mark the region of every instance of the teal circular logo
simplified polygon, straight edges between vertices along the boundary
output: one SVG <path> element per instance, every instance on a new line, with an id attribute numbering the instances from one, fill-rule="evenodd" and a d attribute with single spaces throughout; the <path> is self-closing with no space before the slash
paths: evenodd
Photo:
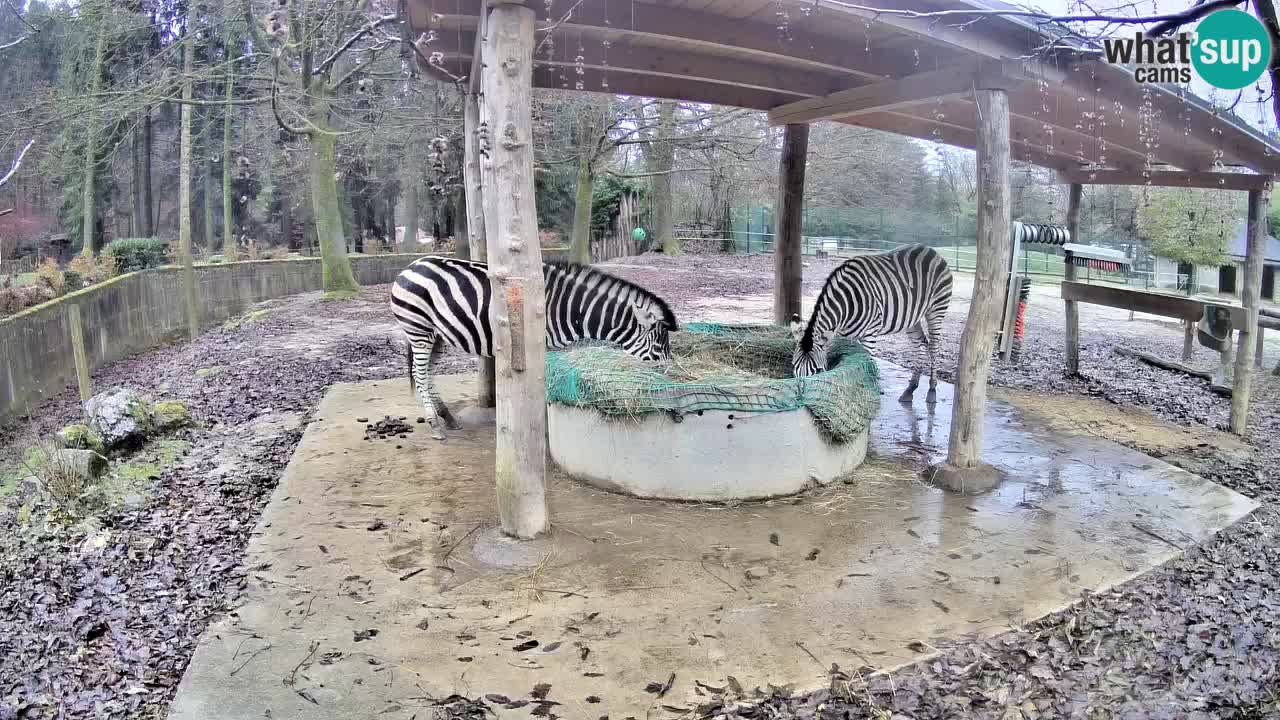
<path id="1" fill-rule="evenodd" d="M 1236 9 L 1226 9 L 1211 13 L 1203 19 L 1197 28 L 1192 55 L 1193 64 L 1200 76 L 1209 84 L 1220 89 L 1235 90 L 1249 86 L 1258 80 L 1265 71 L 1272 55 L 1271 42 L 1264 25 L 1251 14 Z"/>

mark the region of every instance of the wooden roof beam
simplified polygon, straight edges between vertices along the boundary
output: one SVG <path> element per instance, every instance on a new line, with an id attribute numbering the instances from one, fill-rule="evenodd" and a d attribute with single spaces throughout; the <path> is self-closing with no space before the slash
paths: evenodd
<path id="1" fill-rule="evenodd" d="M 840 122 L 968 149 L 974 149 L 977 134 L 973 128 L 960 126 L 908 114 L 889 111 L 856 116 L 845 119 Z M 1056 170 L 1070 170 L 1079 168 L 1080 163 L 1071 157 L 1052 154 L 1045 151 L 1043 146 L 1011 139 L 1011 155 L 1013 159 Z"/>
<path id="2" fill-rule="evenodd" d="M 1058 182 L 1064 184 L 1121 185 L 1149 185 L 1163 187 L 1181 187 L 1238 191 L 1269 190 L 1272 184 L 1272 177 L 1268 175 L 1237 173 L 1201 172 L 1154 170 L 1145 175 L 1139 170 L 1093 170 L 1075 169 L 1058 172 Z"/>
<path id="3" fill-rule="evenodd" d="M 605 38 L 618 45 L 629 36 L 680 44 L 688 51 L 731 58 L 748 59 L 799 69 L 806 69 L 844 77 L 846 85 L 850 79 L 878 80 L 893 75 L 915 63 L 915 56 L 866 50 L 862 45 L 835 38 L 810 34 L 781 41 L 776 27 L 768 23 L 749 21 L 726 22 L 725 15 L 683 8 L 624 0 L 594 0 L 579 6 L 559 30 L 574 36 Z M 457 0 L 457 4 L 442 9 L 437 27 L 453 29 L 474 29 L 481 0 Z M 538 31 L 539 40 L 545 34 Z"/>
<path id="4" fill-rule="evenodd" d="M 578 68 L 577 56 L 582 55 L 582 67 L 596 69 L 606 73 L 615 71 L 649 75 L 668 78 L 676 85 L 689 80 L 718 83 L 745 88 L 777 92 L 796 98 L 807 98 L 828 93 L 838 82 L 828 74 L 810 72 L 753 61 L 745 61 L 694 53 L 678 49 L 634 45 L 624 40 L 606 49 L 594 41 L 578 46 L 578 39 L 556 34 L 555 48 L 573 47 L 571 52 L 556 52 L 550 57 L 541 52 L 534 59 L 536 67 Z M 439 44 L 446 57 L 455 55 L 460 47 L 465 54 L 476 42 L 476 34 L 468 30 L 457 33 L 445 32 Z"/>
<path id="5" fill-rule="evenodd" d="M 1003 87 L 1013 87 L 1030 77 L 1020 62 L 987 62 L 962 64 L 958 67 L 916 74 L 843 90 L 822 97 L 798 101 L 772 109 L 769 114 L 771 124 L 778 125 L 844 118 L 875 112 L 892 111 L 927 103 L 937 103 L 939 99 L 971 96 L 975 87 L 998 84 Z"/>
<path id="6" fill-rule="evenodd" d="M 862 114 L 895 110 L 971 93 L 970 81 L 973 75 L 973 68 L 956 68 L 912 75 L 839 91 L 824 96 L 793 102 L 769 110 L 769 120 L 772 126 L 847 118 Z"/>

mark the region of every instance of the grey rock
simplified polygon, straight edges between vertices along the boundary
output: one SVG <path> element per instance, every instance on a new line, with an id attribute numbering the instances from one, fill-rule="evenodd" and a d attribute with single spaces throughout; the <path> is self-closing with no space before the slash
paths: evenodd
<path id="1" fill-rule="evenodd" d="M 134 391 L 126 389 L 113 389 L 94 396 L 84 405 L 90 428 L 99 435 L 107 448 L 113 448 L 127 441 L 142 437 L 150 430 L 152 411 L 147 399 Z"/>

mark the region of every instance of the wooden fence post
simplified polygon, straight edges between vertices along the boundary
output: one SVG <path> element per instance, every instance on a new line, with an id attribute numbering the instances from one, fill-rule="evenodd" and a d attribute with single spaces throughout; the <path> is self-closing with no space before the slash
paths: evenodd
<path id="1" fill-rule="evenodd" d="M 1079 306 L 1075 301 L 1065 300 L 1066 344 L 1065 350 L 1066 360 L 1066 374 L 1073 377 L 1079 375 Z M 1066 225 L 1071 243 L 1080 243 L 1079 234 L 1079 220 L 1083 185 L 1074 182 L 1069 188 L 1069 193 L 1066 220 Z M 1064 264 L 1064 281 L 1076 281 L 1076 267 L 1069 262 Z"/>
<path id="2" fill-rule="evenodd" d="M 977 237 L 974 288 L 967 319 L 960 343 L 947 461 L 945 465 L 933 469 L 934 477 L 950 489 L 964 491 L 988 489 L 998 481 L 995 468 L 981 464 L 981 457 L 986 391 L 996 326 L 1004 300 L 1011 253 L 1009 232 L 1011 221 L 1009 182 L 1010 143 L 1010 122 L 1007 86 L 980 85 L 976 92 L 978 123 L 976 139 L 977 191 Z"/>
<path id="3" fill-rule="evenodd" d="M 1247 237 L 1247 249 L 1244 278 L 1241 294 L 1242 304 L 1245 311 L 1245 321 L 1243 327 L 1239 328 L 1239 345 L 1236 353 L 1230 419 L 1230 426 L 1233 433 L 1241 435 L 1246 432 L 1253 371 L 1254 353 L 1250 353 L 1251 345 L 1257 341 L 1254 333 L 1258 331 L 1258 319 L 1261 300 L 1261 285 L 1266 237 L 1266 216 L 1269 191 L 1250 190 L 1248 198 Z"/>
<path id="4" fill-rule="evenodd" d="M 494 334 L 497 384 L 495 473 L 502 531 L 517 538 L 531 539 L 549 528 L 545 496 L 546 424 L 545 389 L 545 291 L 535 209 L 531 110 L 532 66 L 535 11 L 525 6 L 499 2 L 489 8 L 483 41 L 481 83 L 481 119 L 488 132 L 481 150 L 484 182 L 491 191 L 483 193 L 486 241 L 493 294 L 491 317 Z"/>
<path id="5" fill-rule="evenodd" d="M 479 97 L 474 93 L 469 92 L 464 95 L 464 162 L 463 167 L 467 217 L 468 243 L 471 261 L 487 262 L 483 190 L 479 152 Z M 493 358 L 481 357 L 480 362 L 476 403 L 480 408 L 491 408 L 495 406 L 495 363 Z"/>
<path id="6" fill-rule="evenodd" d="M 92 396 L 89 371 L 85 347 L 82 320 L 79 304 L 72 304 L 68 305 L 69 328 L 80 397 L 82 402 L 87 402 Z"/>
<path id="7" fill-rule="evenodd" d="M 778 209 L 775 219 L 775 296 L 774 309 L 775 323 L 783 325 L 789 323 L 793 315 L 801 313 L 802 267 L 802 251 L 804 188 L 809 132 L 809 124 L 787 124 L 785 128 L 779 172 Z"/>

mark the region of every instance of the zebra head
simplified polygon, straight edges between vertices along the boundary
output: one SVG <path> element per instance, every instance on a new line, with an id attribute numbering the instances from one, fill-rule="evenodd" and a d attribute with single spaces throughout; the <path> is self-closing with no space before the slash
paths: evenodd
<path id="1" fill-rule="evenodd" d="M 793 376 L 798 378 L 814 375 L 826 370 L 827 364 L 827 354 L 831 339 L 831 334 L 824 332 L 815 331 L 812 335 L 806 337 L 806 325 L 802 323 L 799 314 L 793 314 L 790 326 L 795 345 L 792 360 Z"/>
<path id="2" fill-rule="evenodd" d="M 639 330 L 623 343 L 623 350 L 645 362 L 668 361 L 671 357 L 670 331 L 678 329 L 672 325 L 674 318 L 670 311 L 639 299 L 630 305 L 630 310 Z"/>

